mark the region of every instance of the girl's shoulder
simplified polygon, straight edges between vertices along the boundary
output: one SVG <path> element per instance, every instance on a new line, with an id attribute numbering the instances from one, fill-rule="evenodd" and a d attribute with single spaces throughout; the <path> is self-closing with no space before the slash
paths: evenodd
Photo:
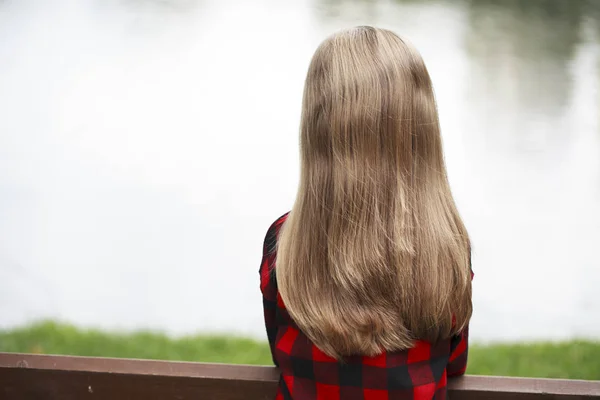
<path id="1" fill-rule="evenodd" d="M 273 254 L 276 250 L 277 236 L 278 238 L 280 228 L 286 220 L 290 212 L 287 212 L 281 216 L 274 221 L 271 225 L 267 231 L 264 242 L 263 251 L 264 255 Z"/>
<path id="2" fill-rule="evenodd" d="M 275 296 L 277 292 L 277 284 L 275 274 L 275 261 L 277 245 L 277 238 L 281 227 L 287 218 L 289 212 L 288 212 L 275 220 L 270 226 L 264 239 L 262 260 L 259 272 L 261 277 L 261 289 L 263 293 L 271 293 L 271 296 Z"/>

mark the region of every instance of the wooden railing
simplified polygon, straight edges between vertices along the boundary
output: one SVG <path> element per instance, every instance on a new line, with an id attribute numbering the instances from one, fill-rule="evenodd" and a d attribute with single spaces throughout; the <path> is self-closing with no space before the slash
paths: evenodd
<path id="1" fill-rule="evenodd" d="M 0 400 L 41 399 L 136 400 L 170 399 L 177 400 L 193 399 L 210 400 L 273 400 L 279 373 L 274 367 L 246 366 L 142 360 L 77 357 L 0 353 Z M 600 381 L 587 381 L 471 376 L 449 380 L 450 398 L 460 400 L 480 399 L 485 400 L 506 399 L 527 400 L 550 399 L 600 399 Z"/>

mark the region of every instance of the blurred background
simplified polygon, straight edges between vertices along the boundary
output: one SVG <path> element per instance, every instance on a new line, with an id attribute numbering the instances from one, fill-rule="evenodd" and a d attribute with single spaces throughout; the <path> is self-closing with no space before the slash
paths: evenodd
<path id="1" fill-rule="evenodd" d="M 326 35 L 354 25 L 369 24 L 391 29 L 416 44 L 428 65 L 436 91 L 451 185 L 473 242 L 474 306 L 471 335 L 475 343 L 600 340 L 600 0 L 18 0 L 0 0 L 0 327 L 5 333 L 42 319 L 111 331 L 153 331 L 175 336 L 194 334 L 227 334 L 265 341 L 258 273 L 264 235 L 271 222 L 292 207 L 298 180 L 298 129 L 303 82 L 311 55 Z M 600 357 L 591 372 L 600 379 Z"/>

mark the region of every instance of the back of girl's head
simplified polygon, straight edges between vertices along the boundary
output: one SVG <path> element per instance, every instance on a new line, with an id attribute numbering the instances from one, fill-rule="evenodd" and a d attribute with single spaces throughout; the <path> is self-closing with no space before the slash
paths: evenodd
<path id="1" fill-rule="evenodd" d="M 452 197 L 445 169 L 437 111 L 431 81 L 425 65 L 417 50 L 390 31 L 369 27 L 359 27 L 332 35 L 319 46 L 310 65 L 305 85 L 300 136 L 301 158 L 301 176 L 296 202 L 280 233 L 277 254 L 277 279 L 280 293 L 292 318 L 314 343 L 330 355 L 337 357 L 353 354 L 373 355 L 385 350 L 398 350 L 410 347 L 415 339 L 435 341 L 449 337 L 467 324 L 471 314 L 470 253 L 469 239 Z"/>

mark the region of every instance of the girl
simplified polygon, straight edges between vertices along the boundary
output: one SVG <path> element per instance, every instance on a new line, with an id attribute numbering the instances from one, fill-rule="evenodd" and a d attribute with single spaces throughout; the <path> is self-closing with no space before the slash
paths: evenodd
<path id="1" fill-rule="evenodd" d="M 276 399 L 445 399 L 447 377 L 463 374 L 466 368 L 469 321 L 472 313 L 471 294 L 470 241 L 451 194 L 444 163 L 438 117 L 430 76 L 417 50 L 390 31 L 369 27 L 360 27 L 338 33 L 325 40 L 315 52 L 306 78 L 300 134 L 301 174 L 298 193 L 292 211 L 278 219 L 267 232 L 260 273 L 266 326 L 273 359 L 282 373 Z"/>

